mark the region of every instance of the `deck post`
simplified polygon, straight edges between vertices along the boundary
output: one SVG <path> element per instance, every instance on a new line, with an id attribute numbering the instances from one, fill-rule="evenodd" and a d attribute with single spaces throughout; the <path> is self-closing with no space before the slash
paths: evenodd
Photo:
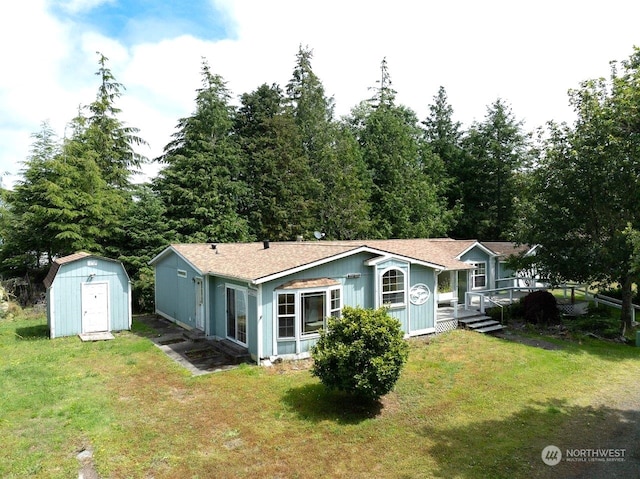
<path id="1" fill-rule="evenodd" d="M 459 299 L 455 298 L 451 300 L 450 303 L 453 309 L 453 317 L 454 319 L 458 319 L 458 300 Z"/>

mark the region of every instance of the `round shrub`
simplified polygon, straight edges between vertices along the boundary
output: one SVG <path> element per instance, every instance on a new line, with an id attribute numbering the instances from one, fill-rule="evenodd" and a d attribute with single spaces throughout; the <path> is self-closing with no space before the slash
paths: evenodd
<path id="1" fill-rule="evenodd" d="M 536 324 L 551 324 L 559 322 L 560 316 L 556 299 L 549 291 L 534 291 L 523 298 L 522 302 L 523 308 L 523 315 L 526 322 Z"/>
<path id="2" fill-rule="evenodd" d="M 374 400 L 391 391 L 399 377 L 402 369 L 408 358 L 408 345 L 404 339 L 400 323 L 387 314 L 387 310 L 383 308 L 375 310 L 359 308 L 345 307 L 340 318 L 329 318 L 327 330 L 320 333 L 320 339 L 312 350 L 313 364 L 311 371 L 326 387 L 343 391 L 364 398 Z"/>

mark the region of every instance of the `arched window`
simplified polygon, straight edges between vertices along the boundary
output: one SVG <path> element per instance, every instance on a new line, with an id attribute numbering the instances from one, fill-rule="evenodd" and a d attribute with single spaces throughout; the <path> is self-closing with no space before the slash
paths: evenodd
<path id="1" fill-rule="evenodd" d="M 391 307 L 405 304 L 405 286 L 404 273 L 398 269 L 391 269 L 382 274 L 381 301 L 382 305 L 392 306 Z"/>

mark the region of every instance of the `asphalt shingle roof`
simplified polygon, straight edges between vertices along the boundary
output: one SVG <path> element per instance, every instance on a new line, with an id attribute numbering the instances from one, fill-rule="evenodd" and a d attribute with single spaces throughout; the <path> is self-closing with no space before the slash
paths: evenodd
<path id="1" fill-rule="evenodd" d="M 476 240 L 455 240 L 445 239 L 405 239 L 383 240 L 327 241 L 270 242 L 269 248 L 265 248 L 263 242 L 255 243 L 220 243 L 213 249 L 210 243 L 184 244 L 174 244 L 170 247 L 202 273 L 254 281 L 287 271 L 291 272 L 321 262 L 353 253 L 362 248 L 374 249 L 374 254 L 400 255 L 419 262 L 431 263 L 445 269 L 469 269 L 468 265 L 456 259 L 458 255 L 474 244 Z M 152 263 L 164 254 L 163 251 Z"/>

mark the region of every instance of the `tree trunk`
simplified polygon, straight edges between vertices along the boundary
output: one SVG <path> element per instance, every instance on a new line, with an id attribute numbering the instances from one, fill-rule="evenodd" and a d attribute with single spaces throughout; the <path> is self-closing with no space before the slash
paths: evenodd
<path id="1" fill-rule="evenodd" d="M 630 275 L 626 274 L 621 280 L 622 291 L 621 326 L 621 335 L 624 336 L 625 332 L 632 328 L 632 301 L 633 297 L 632 286 L 632 280 Z"/>

